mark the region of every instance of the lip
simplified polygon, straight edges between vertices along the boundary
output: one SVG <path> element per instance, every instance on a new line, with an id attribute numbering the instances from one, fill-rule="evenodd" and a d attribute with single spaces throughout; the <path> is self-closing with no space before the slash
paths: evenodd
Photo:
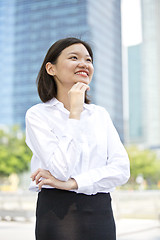
<path id="1" fill-rule="evenodd" d="M 75 74 L 81 72 L 83 72 L 87 74 L 88 77 L 89 75 L 89 71 L 87 70 L 81 70 L 83 69 L 80 70 L 75 72 Z"/>

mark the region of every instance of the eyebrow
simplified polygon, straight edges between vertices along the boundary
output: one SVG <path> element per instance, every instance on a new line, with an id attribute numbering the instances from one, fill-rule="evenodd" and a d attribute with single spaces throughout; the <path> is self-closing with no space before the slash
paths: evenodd
<path id="1" fill-rule="evenodd" d="M 79 52 L 72 52 L 68 53 L 68 55 L 73 54 L 79 55 Z M 84 55 L 87 56 L 91 58 L 92 57 L 88 54 Z"/>

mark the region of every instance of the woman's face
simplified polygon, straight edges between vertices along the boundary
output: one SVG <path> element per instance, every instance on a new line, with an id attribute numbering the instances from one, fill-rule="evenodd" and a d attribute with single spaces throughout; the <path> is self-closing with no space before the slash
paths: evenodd
<path id="1" fill-rule="evenodd" d="M 83 44 L 79 43 L 80 44 L 74 44 L 64 49 L 61 53 L 57 60 L 57 63 L 53 65 L 54 75 L 54 79 L 60 83 L 64 86 L 71 87 L 76 83 L 78 82 L 82 82 L 88 85 L 91 82 L 94 70 L 91 57 L 90 56 L 87 50 Z"/>

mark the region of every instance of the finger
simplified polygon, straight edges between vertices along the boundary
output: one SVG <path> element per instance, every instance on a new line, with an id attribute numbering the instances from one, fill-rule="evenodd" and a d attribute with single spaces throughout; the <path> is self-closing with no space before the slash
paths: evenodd
<path id="1" fill-rule="evenodd" d="M 43 185 L 47 185 L 47 179 L 44 179 L 40 181 L 38 185 L 39 190 L 41 190 L 41 189 Z"/>
<path id="2" fill-rule="evenodd" d="M 81 86 L 80 91 L 81 89 L 84 93 L 87 89 L 88 91 L 90 88 L 88 85 L 84 84 L 85 85 Z"/>
<path id="3" fill-rule="evenodd" d="M 36 180 L 36 184 L 38 184 L 39 183 L 41 178 L 49 179 L 48 178 L 50 177 L 50 173 L 49 175 L 48 172 L 44 170 L 42 171 L 40 171 L 37 175 L 35 179 Z"/>
<path id="4" fill-rule="evenodd" d="M 40 181 L 38 185 L 38 186 L 41 191 L 42 186 L 45 185 L 49 185 L 53 187 L 54 187 L 54 183 L 49 179 L 44 179 Z"/>
<path id="5" fill-rule="evenodd" d="M 88 90 L 89 89 L 91 88 L 86 84 L 82 82 L 79 82 L 75 84 L 74 87 L 71 88 L 71 90 L 82 90 L 80 89 L 84 86 L 86 86 Z"/>
<path id="6" fill-rule="evenodd" d="M 84 86 L 88 86 L 88 85 L 82 82 L 78 82 L 75 89 L 78 90 L 82 88 Z"/>
<path id="7" fill-rule="evenodd" d="M 80 84 L 80 82 L 76 82 L 78 83 L 74 84 L 70 90 L 73 89 L 71 90 L 77 89 Z"/>
<path id="8" fill-rule="evenodd" d="M 88 89 L 87 87 L 86 91 L 90 91 L 90 86 L 88 86 Z"/>
<path id="9" fill-rule="evenodd" d="M 31 174 L 32 181 L 34 181 L 37 175 L 41 170 L 42 172 L 42 169 L 38 168 L 36 171 Z"/>
<path id="10" fill-rule="evenodd" d="M 44 169 L 39 168 L 34 172 L 32 173 L 30 177 L 32 178 L 32 182 L 33 181 L 37 178 L 36 177 L 40 172 L 43 173 L 51 175 L 51 174 L 48 170 L 44 170 Z"/>
<path id="11" fill-rule="evenodd" d="M 87 86 L 85 87 L 89 88 L 89 85 L 83 82 L 77 82 L 80 84 L 76 86 L 78 87 L 76 88 L 81 88 L 83 86 Z"/>
<path id="12" fill-rule="evenodd" d="M 40 184 L 39 183 L 42 179 L 40 178 L 44 178 L 42 175 L 41 171 L 40 174 L 39 172 L 35 179 L 36 184 Z"/>

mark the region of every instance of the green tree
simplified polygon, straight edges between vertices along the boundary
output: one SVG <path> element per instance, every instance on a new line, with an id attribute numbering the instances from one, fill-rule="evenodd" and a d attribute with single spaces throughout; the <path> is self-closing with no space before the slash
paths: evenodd
<path id="1" fill-rule="evenodd" d="M 156 153 L 154 151 L 147 149 L 142 150 L 140 149 L 136 146 L 131 146 L 127 148 L 127 150 L 129 157 L 130 161 L 131 177 L 129 182 L 133 184 L 137 183 L 136 182 L 136 178 L 140 175 L 142 175 L 149 185 L 154 184 L 156 184 L 160 178 L 160 161 L 157 157 Z"/>
<path id="2" fill-rule="evenodd" d="M 6 129 L 0 129 L 0 176 L 8 176 L 13 173 L 20 173 L 25 171 L 29 169 L 29 164 L 31 157 L 31 152 L 25 143 L 25 136 L 18 126 L 14 126 L 14 127 Z"/>

